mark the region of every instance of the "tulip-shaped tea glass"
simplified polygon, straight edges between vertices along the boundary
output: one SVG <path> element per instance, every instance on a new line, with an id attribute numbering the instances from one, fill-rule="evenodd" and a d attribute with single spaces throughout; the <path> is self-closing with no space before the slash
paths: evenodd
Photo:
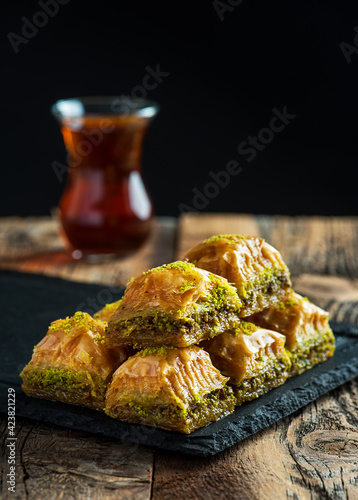
<path id="1" fill-rule="evenodd" d="M 142 179 L 141 167 L 142 147 L 144 137 L 151 119 L 156 115 L 159 109 L 156 103 L 142 100 L 136 101 L 120 97 L 99 96 L 59 100 L 51 108 L 52 113 L 60 123 L 65 145 L 68 152 L 68 174 L 66 186 L 59 203 L 59 220 L 66 247 L 70 249 L 75 260 L 85 256 L 90 260 L 100 260 L 105 256 L 114 255 L 124 257 L 134 252 L 144 243 L 151 229 L 153 214 L 153 207 L 151 199 Z"/>

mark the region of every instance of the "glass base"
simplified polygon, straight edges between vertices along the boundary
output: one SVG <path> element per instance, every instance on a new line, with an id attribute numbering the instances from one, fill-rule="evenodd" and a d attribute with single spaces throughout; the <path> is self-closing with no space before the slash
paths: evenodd
<path id="1" fill-rule="evenodd" d="M 74 260 L 79 261 L 81 260 L 91 264 L 97 264 L 109 261 L 115 259 L 123 259 L 128 257 L 132 254 L 127 254 L 123 255 L 112 253 L 107 253 L 91 254 L 83 252 L 80 250 L 73 250 L 71 255 Z"/>

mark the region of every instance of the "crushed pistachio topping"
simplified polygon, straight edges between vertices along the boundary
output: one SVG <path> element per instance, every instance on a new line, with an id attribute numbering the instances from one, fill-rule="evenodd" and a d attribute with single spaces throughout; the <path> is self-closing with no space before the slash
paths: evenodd
<path id="1" fill-rule="evenodd" d="M 209 279 L 216 285 L 211 291 L 211 302 L 218 308 L 224 307 L 227 302 L 227 296 L 235 297 L 240 303 L 240 300 L 234 288 L 228 283 L 227 284 L 213 275 L 209 275 Z"/>
<path id="2" fill-rule="evenodd" d="M 280 302 L 276 307 L 277 309 L 281 309 L 283 310 L 287 308 L 288 307 L 296 306 L 300 304 L 304 301 L 308 301 L 307 297 L 301 297 L 303 298 L 299 299 L 290 298 L 285 301 Z"/>
<path id="3" fill-rule="evenodd" d="M 213 243 L 224 239 L 229 241 L 231 243 L 237 243 L 238 238 L 239 239 L 245 239 L 247 236 L 242 235 L 238 234 L 221 234 L 210 237 L 202 242 L 204 243 Z"/>
<path id="4" fill-rule="evenodd" d="M 179 291 L 180 293 L 184 293 L 189 290 L 195 288 L 197 286 L 197 282 L 195 281 L 187 281 L 180 287 Z"/>
<path id="5" fill-rule="evenodd" d="M 289 276 L 285 269 L 280 269 L 282 268 L 268 266 L 258 273 L 255 278 L 248 282 L 243 284 L 238 290 L 240 295 L 245 301 L 245 303 L 250 303 L 256 300 L 258 291 L 265 294 L 267 293 L 271 294 L 283 287 L 286 287 L 290 285 Z"/>
<path id="6" fill-rule="evenodd" d="M 93 339 L 97 342 L 103 344 L 104 344 L 106 339 L 105 335 L 101 335 L 101 334 L 97 332 L 98 333 L 94 334 Z"/>
<path id="7" fill-rule="evenodd" d="M 128 401 L 127 397 L 119 397 L 120 404 L 112 408 L 106 408 L 105 411 L 109 416 L 130 421 L 133 421 L 133 414 L 135 414 L 136 421 L 169 429 L 178 430 L 187 434 L 196 428 L 197 423 L 204 425 L 212 420 L 211 415 L 221 408 L 224 415 L 233 411 L 236 399 L 231 388 L 226 386 L 210 393 L 193 395 L 191 400 L 186 404 L 174 397 L 172 392 L 168 393 L 172 402 L 164 402 L 159 397 L 144 396 L 140 400 Z M 138 418 L 146 420 L 137 420 Z"/>
<path id="8" fill-rule="evenodd" d="M 176 261 L 171 263 L 160 266 L 147 271 L 142 274 L 146 275 L 153 272 L 161 271 L 167 269 L 175 269 L 185 273 L 192 271 L 195 267 L 194 263 L 189 263 L 181 261 Z"/>
<path id="9" fill-rule="evenodd" d="M 282 301 L 276 306 L 276 310 L 277 309 L 285 310 L 288 307 L 290 307 L 298 305 L 298 302 L 296 302 L 292 300 L 287 300 L 289 301 Z"/>
<path id="10" fill-rule="evenodd" d="M 176 348 L 172 346 L 161 346 L 157 347 L 148 347 L 139 351 L 137 355 L 143 357 L 151 355 L 160 356 L 165 354 L 170 350 L 172 350 Z"/>
<path id="11" fill-rule="evenodd" d="M 290 373 L 292 375 L 300 374 L 300 373 L 327 359 L 333 355 L 335 348 L 335 338 L 331 328 L 324 333 L 320 333 L 317 337 L 312 338 L 309 340 L 297 342 L 297 345 L 289 353 L 292 359 L 292 365 Z"/>
<path id="12" fill-rule="evenodd" d="M 47 386 L 59 385 L 61 387 L 65 389 L 73 390 L 80 387 L 83 388 L 89 385 L 94 385 L 92 378 L 88 371 L 76 372 L 62 368 L 47 368 L 46 370 L 36 369 L 28 371 L 25 368 L 20 375 L 22 378 L 26 378 L 27 382 L 32 385 Z"/>
<path id="13" fill-rule="evenodd" d="M 241 321 L 238 327 L 234 329 L 234 332 L 236 336 L 240 335 L 242 333 L 246 335 L 251 335 L 260 328 L 256 325 L 252 323 L 244 321 Z"/>
<path id="14" fill-rule="evenodd" d="M 87 314 L 78 310 L 72 317 L 67 317 L 64 319 L 60 319 L 52 322 L 48 330 L 51 332 L 56 332 L 63 329 L 63 335 L 68 335 L 72 329 L 75 331 L 83 328 L 97 330 L 98 328 L 98 321 L 94 320 Z"/>

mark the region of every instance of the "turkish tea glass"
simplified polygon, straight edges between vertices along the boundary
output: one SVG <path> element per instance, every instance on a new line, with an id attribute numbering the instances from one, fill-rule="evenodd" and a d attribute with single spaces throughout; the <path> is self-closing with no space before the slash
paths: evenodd
<path id="1" fill-rule="evenodd" d="M 141 163 L 143 142 L 148 126 L 160 108 L 156 103 L 145 100 L 138 101 L 114 96 L 94 96 L 59 100 L 50 109 L 60 124 L 65 146 L 67 150 L 68 170 L 67 182 L 58 207 L 61 233 L 66 247 L 71 251 L 74 259 L 86 258 L 95 261 L 110 256 L 126 257 L 139 249 L 148 237 L 152 226 L 154 210 L 149 192 L 143 181 Z"/>

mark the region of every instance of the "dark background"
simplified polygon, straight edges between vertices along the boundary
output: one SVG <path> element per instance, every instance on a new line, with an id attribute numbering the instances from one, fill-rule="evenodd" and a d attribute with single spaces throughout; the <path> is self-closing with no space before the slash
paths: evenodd
<path id="1" fill-rule="evenodd" d="M 148 92 L 148 97 L 160 103 L 161 111 L 151 125 L 144 143 L 143 171 L 159 215 L 178 215 L 180 204 L 193 205 L 194 187 L 201 192 L 210 180 L 209 172 L 223 170 L 229 160 L 237 160 L 243 170 L 205 207 L 205 211 L 299 214 L 358 214 L 356 199 L 358 79 L 358 53 L 352 52 L 350 64 L 340 48 L 340 43 L 358 44 L 358 9 L 356 1 L 305 1 L 281 3 L 246 0 L 224 12 L 221 21 L 212 1 L 182 2 L 122 2 L 71 0 L 26 43 L 20 44 L 16 55 L 7 36 L 10 31 L 20 36 L 25 17 L 31 20 L 36 12 L 43 10 L 37 1 L 7 2 L 1 50 L 2 69 L 2 146 L 0 196 L 0 215 L 31 215 L 48 214 L 57 203 L 64 187 L 51 168 L 52 161 L 65 162 L 66 155 L 59 128 L 49 110 L 52 103 L 59 98 L 100 94 L 130 94 L 134 87 L 141 84 L 149 66 L 170 73 L 155 89 Z M 281 111 L 284 107 L 297 117 L 250 162 L 236 150 L 239 144 L 268 125 L 275 107 Z"/>

